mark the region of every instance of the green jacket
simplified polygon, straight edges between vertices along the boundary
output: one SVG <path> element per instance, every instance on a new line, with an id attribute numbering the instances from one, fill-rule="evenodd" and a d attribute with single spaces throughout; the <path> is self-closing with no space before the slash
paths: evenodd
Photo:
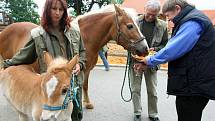
<path id="1" fill-rule="evenodd" d="M 165 21 L 158 19 L 156 19 L 155 24 L 155 26 L 153 32 L 153 37 L 151 45 L 148 46 L 153 47 L 155 48 L 155 51 L 158 51 L 164 47 L 168 41 L 168 37 L 167 24 Z M 137 23 L 138 21 L 138 25 L 141 31 L 142 31 L 143 27 L 143 25 L 144 15 L 140 15 L 142 16 L 139 16 Z"/>
<path id="2" fill-rule="evenodd" d="M 58 41 L 57 37 L 52 37 L 40 26 L 36 28 L 34 28 L 31 32 L 31 36 L 30 41 L 23 47 L 25 48 L 21 48 L 19 52 L 14 55 L 13 58 L 6 60 L 2 63 L 5 68 L 9 66 L 15 65 L 26 64 L 30 64 L 36 61 L 36 59 L 38 59 L 39 65 L 40 73 L 42 73 L 46 71 L 47 67 L 45 63 L 43 55 L 43 51 L 47 51 L 54 57 L 61 56 L 61 49 L 59 49 L 59 39 Z M 79 30 L 76 29 L 72 27 L 70 27 L 70 28 L 64 31 L 64 38 L 68 40 L 67 43 L 65 43 L 67 47 L 67 53 L 68 53 L 66 58 L 71 59 L 74 55 L 79 54 L 79 63 L 81 67 L 81 71 L 82 70 L 85 68 L 86 58 L 85 50 L 82 39 L 81 38 Z"/>

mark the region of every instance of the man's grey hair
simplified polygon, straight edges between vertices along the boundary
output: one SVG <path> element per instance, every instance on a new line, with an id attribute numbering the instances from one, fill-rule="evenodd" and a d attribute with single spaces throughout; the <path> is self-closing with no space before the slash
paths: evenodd
<path id="1" fill-rule="evenodd" d="M 145 9 L 149 8 L 160 11 L 161 5 L 159 0 L 148 0 L 145 5 Z"/>
<path id="2" fill-rule="evenodd" d="M 175 6 L 177 5 L 181 7 L 181 9 L 182 9 L 188 5 L 192 5 L 190 4 L 185 0 L 166 0 L 164 4 L 163 5 L 162 12 L 165 13 L 165 12 L 175 10 Z"/>

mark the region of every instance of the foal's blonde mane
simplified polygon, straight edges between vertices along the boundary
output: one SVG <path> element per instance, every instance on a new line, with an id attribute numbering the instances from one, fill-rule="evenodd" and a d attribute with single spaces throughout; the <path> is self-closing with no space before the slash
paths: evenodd
<path id="1" fill-rule="evenodd" d="M 62 57 L 58 57 L 54 59 L 53 60 L 50 64 L 49 64 L 47 68 L 47 72 L 49 72 L 53 70 L 55 68 L 63 68 L 65 65 L 66 64 L 68 63 L 68 60 Z"/>

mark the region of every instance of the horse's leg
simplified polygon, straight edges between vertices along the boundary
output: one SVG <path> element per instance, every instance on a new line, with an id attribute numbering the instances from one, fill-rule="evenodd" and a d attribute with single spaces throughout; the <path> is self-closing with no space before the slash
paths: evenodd
<path id="1" fill-rule="evenodd" d="M 8 97 L 8 96 L 4 94 L 5 98 L 12 107 L 18 114 L 19 118 L 19 121 L 29 121 L 29 120 L 28 116 L 17 109 L 16 106 L 14 106 L 12 102 Z"/>
<path id="2" fill-rule="evenodd" d="M 28 116 L 25 114 L 21 112 L 18 112 L 19 118 L 20 121 L 29 121 Z"/>
<path id="3" fill-rule="evenodd" d="M 91 104 L 90 99 L 88 93 L 88 81 L 90 72 L 96 64 L 98 59 L 98 54 L 97 52 L 96 56 L 93 57 L 87 56 L 91 58 L 87 58 L 87 60 L 92 60 L 87 62 L 88 67 L 87 65 L 84 75 L 83 92 L 83 96 L 84 96 L 83 102 L 86 108 L 89 109 L 93 109 L 94 107 L 92 103 Z"/>
<path id="4" fill-rule="evenodd" d="M 94 107 L 92 103 L 90 103 L 90 101 L 88 93 L 88 80 L 90 72 L 90 70 L 86 70 L 84 76 L 83 92 L 83 96 L 84 96 L 83 102 L 86 108 L 89 109 L 93 109 Z"/>
<path id="5" fill-rule="evenodd" d="M 32 116 L 34 121 L 40 121 L 41 113 L 42 115 L 42 110 L 39 108 L 37 108 L 42 106 L 40 105 L 35 106 L 33 107 Z"/>

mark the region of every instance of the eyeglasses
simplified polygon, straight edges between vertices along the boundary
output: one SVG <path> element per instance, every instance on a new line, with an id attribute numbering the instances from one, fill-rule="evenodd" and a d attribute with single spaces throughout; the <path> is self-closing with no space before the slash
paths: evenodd
<path id="1" fill-rule="evenodd" d="M 148 17 L 153 17 L 154 18 L 158 16 L 158 14 L 156 14 L 146 13 L 145 15 Z"/>

